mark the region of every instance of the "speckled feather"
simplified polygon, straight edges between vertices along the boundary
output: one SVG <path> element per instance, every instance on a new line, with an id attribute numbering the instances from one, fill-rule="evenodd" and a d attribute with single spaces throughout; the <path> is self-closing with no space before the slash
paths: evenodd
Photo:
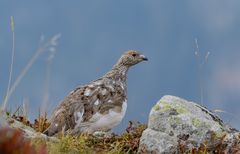
<path id="1" fill-rule="evenodd" d="M 107 131 L 114 127 L 121 122 L 126 110 L 127 104 L 126 105 L 127 97 L 127 87 L 126 83 L 127 77 L 127 72 L 130 67 L 142 61 L 148 59 L 143 55 L 135 51 L 131 50 L 126 52 L 125 52 L 111 70 L 102 77 L 86 85 L 77 87 L 75 90 L 70 93 L 54 111 L 50 120 L 51 124 L 49 128 L 44 133 L 51 136 L 61 131 L 67 131 L 71 133 L 82 133 L 80 132 L 92 133 L 96 131 Z"/>

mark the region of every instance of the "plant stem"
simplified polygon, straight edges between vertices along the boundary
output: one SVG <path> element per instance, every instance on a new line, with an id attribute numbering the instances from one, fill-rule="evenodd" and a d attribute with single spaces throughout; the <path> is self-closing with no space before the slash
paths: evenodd
<path id="1" fill-rule="evenodd" d="M 14 20 L 12 15 L 11 18 L 11 24 L 12 40 L 12 53 L 11 62 L 9 76 L 7 91 L 5 98 L 3 103 L 2 110 L 5 111 L 7 106 L 8 100 L 10 96 L 9 93 L 10 95 L 10 88 L 12 79 L 13 67 L 14 62 L 15 50 L 15 35 L 14 24 Z"/>

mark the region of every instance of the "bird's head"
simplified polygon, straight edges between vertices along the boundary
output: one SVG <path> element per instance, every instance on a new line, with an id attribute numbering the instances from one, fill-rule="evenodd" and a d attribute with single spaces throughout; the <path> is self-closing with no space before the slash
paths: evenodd
<path id="1" fill-rule="evenodd" d="M 147 57 L 142 54 L 138 52 L 133 50 L 128 50 L 130 51 L 125 52 L 121 57 L 118 62 L 119 65 L 122 65 L 128 67 L 138 64 L 140 62 L 149 60 L 147 58 Z"/>

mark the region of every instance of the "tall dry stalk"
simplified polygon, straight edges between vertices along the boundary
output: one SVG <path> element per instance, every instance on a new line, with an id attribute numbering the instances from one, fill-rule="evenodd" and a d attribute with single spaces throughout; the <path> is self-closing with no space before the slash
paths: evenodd
<path id="1" fill-rule="evenodd" d="M 10 17 L 10 21 L 12 36 L 12 52 L 11 61 L 9 74 L 9 78 L 8 83 L 7 90 L 5 98 L 3 102 L 2 110 L 4 110 L 5 112 L 7 104 L 9 97 L 10 88 L 12 80 L 13 67 L 15 54 L 15 31 L 14 24 L 14 20 L 13 16 Z"/>
<path id="2" fill-rule="evenodd" d="M 17 77 L 16 79 L 10 87 L 5 98 L 2 106 L 2 110 L 5 111 L 6 111 L 6 109 L 9 99 L 21 81 L 26 74 L 35 62 L 40 55 L 41 54 L 45 51 L 51 51 L 51 48 L 53 48 L 57 46 L 59 38 L 61 37 L 61 34 L 57 34 L 44 43 L 39 47 L 31 58 L 30 60 Z"/>
<path id="3" fill-rule="evenodd" d="M 203 67 L 206 63 L 208 60 L 208 59 L 210 52 L 207 52 L 207 53 L 202 61 L 201 57 L 199 47 L 197 38 L 195 38 L 195 43 L 196 47 L 195 56 L 197 57 L 198 67 L 199 84 L 200 94 L 200 101 L 201 105 L 203 105 L 204 97 L 204 88 L 203 83 L 204 85 L 203 78 Z"/>
<path id="4" fill-rule="evenodd" d="M 41 105 L 40 112 L 41 116 L 45 115 L 47 113 L 47 109 L 49 101 L 50 93 L 49 87 L 50 83 L 51 71 L 51 66 L 57 50 L 56 49 L 55 47 L 51 47 L 50 49 L 49 47 L 49 55 L 47 60 L 46 75 L 44 89 L 44 93 L 43 100 Z"/>

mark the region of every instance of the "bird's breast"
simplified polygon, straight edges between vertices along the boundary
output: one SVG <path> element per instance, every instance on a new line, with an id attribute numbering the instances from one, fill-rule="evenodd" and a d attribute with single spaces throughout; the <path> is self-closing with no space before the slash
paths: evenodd
<path id="1" fill-rule="evenodd" d="M 96 112 L 90 120 L 90 121 L 94 121 L 90 127 L 91 128 L 87 128 L 93 132 L 96 131 L 106 131 L 113 128 L 119 124 L 122 120 L 125 115 L 127 107 L 127 101 L 125 100 L 122 104 L 122 106 L 120 112 L 117 112 L 114 108 L 110 109 L 108 113 L 104 114 L 102 114 L 98 112 Z"/>

